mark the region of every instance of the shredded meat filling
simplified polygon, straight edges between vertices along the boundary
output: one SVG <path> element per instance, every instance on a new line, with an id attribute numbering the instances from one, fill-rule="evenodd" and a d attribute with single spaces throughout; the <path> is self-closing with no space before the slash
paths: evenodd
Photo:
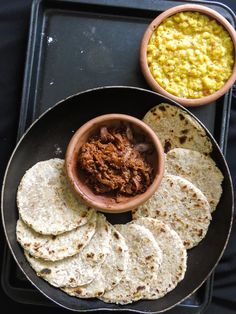
<path id="1" fill-rule="evenodd" d="M 152 176 L 153 170 L 145 158 L 151 148 L 149 143 L 136 143 L 131 129 L 128 125 L 125 130 L 117 129 L 113 129 L 109 130 L 105 127 L 101 127 L 99 136 L 91 137 L 88 142 L 82 145 L 79 155 L 79 166 L 86 174 L 87 183 L 91 186 L 96 193 L 100 194 L 112 192 L 115 192 L 116 196 L 123 195 L 129 196 L 143 193 L 152 182 Z"/>

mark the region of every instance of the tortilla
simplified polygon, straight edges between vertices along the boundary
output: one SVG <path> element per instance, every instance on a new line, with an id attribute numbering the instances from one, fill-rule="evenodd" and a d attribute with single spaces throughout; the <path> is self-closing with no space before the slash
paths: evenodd
<path id="1" fill-rule="evenodd" d="M 62 260 L 53 262 L 37 259 L 33 257 L 25 251 L 25 255 L 34 270 L 36 271 L 37 275 L 48 281 L 52 285 L 56 287 L 76 287 L 90 283 L 97 275 L 109 251 L 110 229 L 105 217 L 101 214 L 98 214 L 97 221 L 96 231 L 93 237 L 89 243 L 80 253 Z"/>
<path id="2" fill-rule="evenodd" d="M 104 292 L 113 289 L 120 281 L 125 274 L 127 269 L 129 255 L 127 246 L 124 237 L 115 229 L 116 228 L 109 223 L 109 227 L 111 230 L 111 236 L 109 246 L 109 252 L 106 259 L 101 268 L 98 274 L 94 280 L 90 284 L 74 288 L 65 288 L 62 290 L 70 295 L 82 298 L 92 298 L 102 296 Z"/>
<path id="3" fill-rule="evenodd" d="M 195 246 L 205 237 L 211 220 L 210 207 L 206 198 L 200 190 L 191 183 L 185 179 L 177 176 L 169 175 L 165 175 L 158 189 L 149 200 L 133 211 L 133 218 L 143 217 L 149 217 L 158 219 L 167 224 L 176 231 L 182 240 L 186 248 L 189 249 Z"/>
<path id="4" fill-rule="evenodd" d="M 178 175 L 185 178 L 191 182 L 202 191 L 207 198 L 211 208 L 211 213 L 215 210 L 217 205 L 219 202 L 222 192 L 222 187 L 223 175 L 210 156 L 206 156 L 196 151 L 178 148 L 170 151 L 166 156 L 166 172 L 174 175 Z"/>
<path id="5" fill-rule="evenodd" d="M 158 270 L 162 261 L 162 253 L 152 234 L 149 230 L 142 226 L 131 224 L 126 225 L 116 225 L 117 230 L 124 236 L 129 252 L 129 259 L 126 274 L 115 288 L 109 291 L 106 291 L 100 299 L 107 303 L 126 304 L 142 299 L 151 284 L 157 280 Z"/>
<path id="6" fill-rule="evenodd" d="M 212 150 L 212 146 L 211 142 L 202 126 L 193 118 L 183 110 L 176 106 L 164 103 L 162 103 L 152 108 L 152 109 L 147 112 L 143 119 L 143 121 L 151 127 L 159 138 L 164 148 L 164 151 L 167 152 L 173 148 L 180 147 L 192 149 L 200 152 L 209 154 Z"/>
<path id="7" fill-rule="evenodd" d="M 55 236 L 46 235 L 42 235 L 36 232 L 25 224 L 21 219 L 18 220 L 16 230 L 17 240 L 26 251 L 33 257 L 40 258 L 51 261 L 61 260 L 62 259 L 77 254 L 88 244 L 95 232 L 96 228 L 96 221 L 97 215 L 94 213 L 88 223 L 71 231 Z"/>
<path id="8" fill-rule="evenodd" d="M 67 182 L 64 166 L 64 160 L 55 158 L 37 163 L 25 173 L 18 188 L 17 197 L 17 203 L 20 216 L 24 222 L 38 233 L 49 235 L 55 235 L 72 230 L 87 223 L 94 211 L 73 195 L 73 194 Z"/>
<path id="9" fill-rule="evenodd" d="M 180 238 L 176 232 L 167 225 L 160 221 L 156 219 L 148 218 L 139 218 L 131 223 L 137 224 L 143 226 L 147 228 L 151 231 L 159 246 L 162 251 L 163 256 L 163 260 L 159 269 L 157 278 L 156 282 L 154 282 L 149 286 L 149 290 L 144 296 L 145 299 L 157 299 L 163 296 L 175 288 L 179 282 L 183 279 L 186 271 L 187 263 L 187 254 L 182 242 Z"/>

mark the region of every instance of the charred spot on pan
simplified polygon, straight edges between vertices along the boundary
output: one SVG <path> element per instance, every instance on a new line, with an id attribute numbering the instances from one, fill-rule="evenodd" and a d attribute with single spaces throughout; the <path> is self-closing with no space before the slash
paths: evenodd
<path id="1" fill-rule="evenodd" d="M 51 272 L 51 270 L 47 268 L 45 268 L 41 270 L 40 273 L 43 274 L 50 274 Z"/>
<path id="2" fill-rule="evenodd" d="M 185 136 L 181 136 L 179 139 L 180 144 L 184 144 L 186 141 L 187 137 Z"/>

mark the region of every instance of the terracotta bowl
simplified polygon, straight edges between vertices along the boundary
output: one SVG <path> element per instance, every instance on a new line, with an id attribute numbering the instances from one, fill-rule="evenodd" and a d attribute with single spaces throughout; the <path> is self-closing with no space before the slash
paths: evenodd
<path id="1" fill-rule="evenodd" d="M 210 103 L 216 100 L 226 93 L 234 83 L 236 79 L 236 62 L 234 64 L 232 74 L 228 80 L 223 87 L 211 95 L 200 98 L 195 99 L 185 98 L 181 98 L 169 93 L 162 87 L 156 81 L 153 77 L 149 69 L 147 61 L 147 47 L 151 36 L 153 32 L 166 18 L 171 16 L 179 12 L 188 11 L 196 11 L 209 16 L 213 18 L 226 29 L 231 37 L 234 47 L 234 59 L 236 60 L 236 32 L 232 26 L 222 15 L 215 11 L 207 7 L 201 5 L 188 4 L 182 5 L 171 8 L 165 11 L 152 21 L 152 22 L 148 27 L 143 37 L 140 48 L 140 59 L 141 69 L 146 80 L 152 89 L 164 95 L 185 106 L 198 106 Z"/>
<path id="2" fill-rule="evenodd" d="M 67 175 L 70 183 L 75 193 L 85 201 L 88 205 L 104 212 L 117 213 L 125 212 L 135 208 L 143 203 L 152 196 L 152 195 L 157 189 L 163 176 L 164 168 L 164 154 L 162 146 L 158 138 L 151 128 L 137 118 L 128 115 L 118 114 L 107 114 L 95 118 L 89 121 L 79 128 L 71 139 L 67 148 L 65 162 Z M 152 183 L 144 193 L 133 196 L 119 198 L 119 202 L 117 202 L 114 196 L 95 194 L 93 190 L 85 182 L 85 173 L 78 168 L 78 157 L 81 146 L 88 141 L 89 138 L 99 132 L 102 126 L 106 126 L 107 128 L 119 126 L 121 123 L 129 124 L 133 131 L 134 137 L 137 135 L 142 135 L 153 147 L 153 152 L 149 156 L 148 162 L 151 164 L 154 170 L 154 178 Z"/>

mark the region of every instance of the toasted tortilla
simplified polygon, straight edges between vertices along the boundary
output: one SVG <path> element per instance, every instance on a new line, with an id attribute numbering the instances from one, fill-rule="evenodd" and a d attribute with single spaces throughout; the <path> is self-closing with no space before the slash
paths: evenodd
<path id="1" fill-rule="evenodd" d="M 183 279 L 186 271 L 187 263 L 187 253 L 181 240 L 177 233 L 167 225 L 160 221 L 156 219 L 148 218 L 139 218 L 131 223 L 137 224 L 143 226 L 147 228 L 151 231 L 161 250 L 162 250 L 163 258 L 161 265 L 158 272 L 157 280 L 150 285 L 148 290 L 144 296 L 145 299 L 157 299 L 165 295 L 176 287 L 179 282 Z"/>
<path id="2" fill-rule="evenodd" d="M 77 198 L 74 195 L 71 190 L 67 181 L 64 166 L 64 160 L 55 158 L 37 163 L 25 173 L 18 188 L 17 197 L 17 203 L 20 216 L 25 223 L 37 232 L 46 235 L 55 235 L 72 230 L 87 223 L 94 211 Z"/>
<path id="3" fill-rule="evenodd" d="M 142 299 L 151 284 L 157 280 L 158 270 L 162 261 L 162 253 L 152 233 L 146 228 L 142 226 L 131 224 L 127 224 L 125 225 L 116 225 L 117 230 L 122 234 L 125 239 L 129 252 L 129 259 L 126 274 L 121 280 L 119 284 L 115 286 L 111 291 L 106 291 L 100 299 L 107 303 L 126 304 Z"/>
<path id="4" fill-rule="evenodd" d="M 87 246 L 78 254 L 58 261 L 52 262 L 32 257 L 29 253 L 25 251 L 25 255 L 31 266 L 36 271 L 37 275 L 48 281 L 52 285 L 56 287 L 76 287 L 87 284 L 94 280 L 100 270 L 102 264 L 105 260 L 109 251 L 110 229 L 105 217 L 101 214 L 98 214 L 97 221 L 96 232 Z"/>
<path id="5" fill-rule="evenodd" d="M 152 128 L 159 138 L 164 148 L 164 151 L 167 152 L 172 149 L 177 147 L 181 147 L 195 150 L 204 153 L 209 154 L 212 150 L 212 146 L 211 141 L 203 128 L 197 121 L 184 111 L 176 106 L 165 103 L 161 103 L 153 108 L 147 112 L 142 120 Z"/>
<path id="6" fill-rule="evenodd" d="M 72 256 L 79 253 L 89 242 L 93 236 L 95 232 L 96 228 L 96 220 L 98 214 L 94 213 L 89 221 L 85 225 L 76 228 L 70 231 L 56 236 L 52 235 L 43 235 L 36 232 L 28 226 L 20 219 L 18 220 L 16 230 L 17 240 L 21 245 L 30 255 L 34 257 L 39 258 L 50 261 L 55 261 L 63 259 L 67 257 Z"/>
<path id="7" fill-rule="evenodd" d="M 65 288 L 62 290 L 70 295 L 82 298 L 92 298 L 102 296 L 104 292 L 113 289 L 120 281 L 125 274 L 127 270 L 128 260 L 129 257 L 128 250 L 124 237 L 115 229 L 116 228 L 109 223 L 109 227 L 111 230 L 111 234 L 109 246 L 109 252 L 106 259 L 101 268 L 98 274 L 94 280 L 90 284 L 81 286 L 74 288 Z"/>
<path id="8" fill-rule="evenodd" d="M 167 153 L 166 158 L 166 172 L 170 174 L 177 175 L 187 179 L 200 189 L 207 198 L 211 208 L 211 213 L 215 210 L 217 205 L 219 202 L 222 192 L 222 187 L 223 175 L 211 157 L 195 151 L 181 148 L 177 148 L 172 150 Z"/>
<path id="9" fill-rule="evenodd" d="M 158 219 L 167 224 L 177 232 L 187 249 L 189 249 L 195 246 L 205 237 L 211 220 L 210 206 L 206 198 L 200 190 L 187 180 L 178 176 L 170 175 L 165 175 L 158 189 L 149 200 L 133 211 L 133 218 L 135 219 L 141 217 L 149 217 Z"/>

